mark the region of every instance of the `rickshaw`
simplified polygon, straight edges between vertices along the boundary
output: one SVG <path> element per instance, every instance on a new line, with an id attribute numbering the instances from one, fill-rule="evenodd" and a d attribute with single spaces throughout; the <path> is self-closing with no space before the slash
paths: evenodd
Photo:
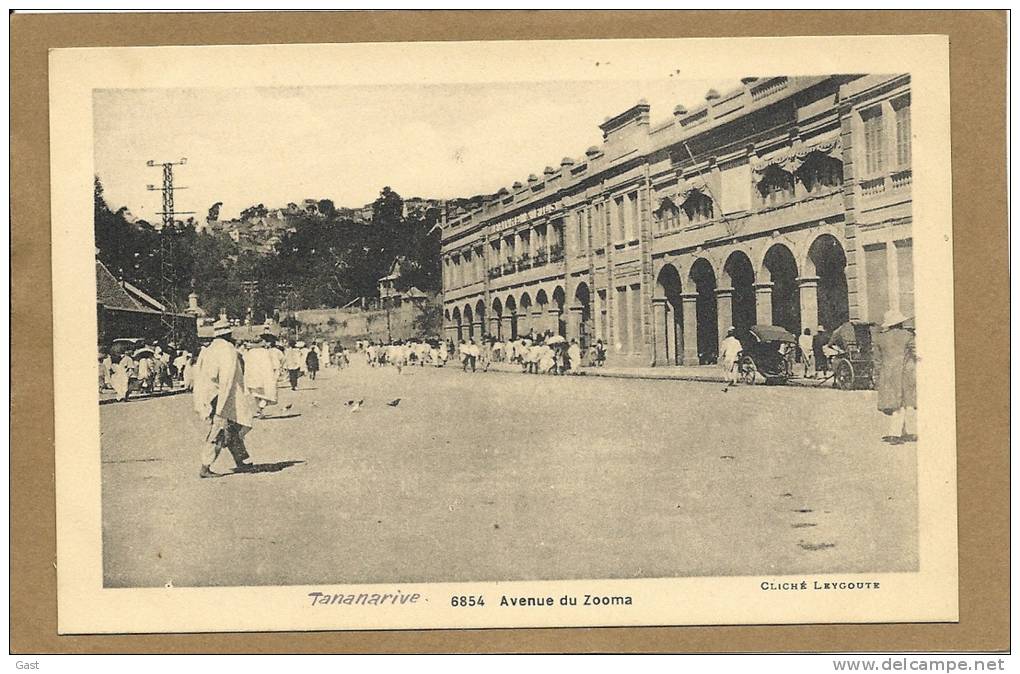
<path id="1" fill-rule="evenodd" d="M 796 351 L 796 337 L 782 327 L 769 325 L 754 325 L 737 335 L 742 347 L 738 362 L 738 370 L 741 381 L 747 384 L 753 384 L 759 374 L 767 384 L 784 384 L 793 375 L 793 362 Z"/>
<path id="2" fill-rule="evenodd" d="M 859 320 L 851 320 L 843 324 L 833 332 L 826 348 L 830 361 L 830 369 L 832 373 L 833 387 L 841 390 L 870 389 L 874 388 L 874 358 L 872 346 L 874 332 L 879 328 L 875 324 Z"/>

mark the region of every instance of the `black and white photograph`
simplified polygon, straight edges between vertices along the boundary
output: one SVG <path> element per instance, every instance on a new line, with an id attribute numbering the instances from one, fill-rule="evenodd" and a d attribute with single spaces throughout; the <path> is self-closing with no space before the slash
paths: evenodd
<path id="1" fill-rule="evenodd" d="M 936 266 L 951 257 L 947 166 L 916 180 L 949 145 L 918 120 L 948 115 L 947 101 L 916 64 L 945 45 L 922 37 L 911 59 L 841 60 L 837 44 L 820 71 L 783 70 L 806 37 L 781 58 L 757 57 L 755 41 L 554 41 L 550 43 L 201 48 L 58 51 L 50 63 L 89 77 L 73 89 L 82 116 L 65 131 L 75 177 L 61 193 L 73 198 L 73 221 L 54 218 L 54 239 L 68 231 L 55 267 L 82 323 L 65 327 L 76 414 L 65 435 L 95 451 L 58 462 L 59 524 L 68 540 L 98 533 L 87 553 L 67 542 L 93 593 L 148 591 L 155 619 L 97 618 L 97 629 L 215 629 L 208 616 L 186 618 L 192 596 L 219 605 L 222 591 L 258 593 L 307 616 L 290 623 L 264 622 L 254 598 L 222 628 L 260 628 L 731 623 L 952 618 L 956 598 L 954 506 L 952 419 L 952 276 Z M 905 606 L 902 600 L 937 574 L 947 594 Z M 725 55 L 725 66 L 701 67 L 703 53 Z M 726 588 L 712 609 L 712 582 Z"/>

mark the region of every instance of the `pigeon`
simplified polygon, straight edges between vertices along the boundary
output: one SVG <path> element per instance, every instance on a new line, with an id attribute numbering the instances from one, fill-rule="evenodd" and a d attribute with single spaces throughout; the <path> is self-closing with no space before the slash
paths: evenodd
<path id="1" fill-rule="evenodd" d="M 354 405 L 355 401 L 353 400 L 348 400 L 345 404 L 345 406 L 350 407 Z"/>
<path id="2" fill-rule="evenodd" d="M 352 405 L 350 411 L 353 413 L 359 411 L 362 406 L 364 402 L 363 398 L 362 400 L 357 401 L 353 406 Z"/>
<path id="3" fill-rule="evenodd" d="M 395 407 L 401 402 L 401 398 L 397 398 L 387 403 L 388 406 Z"/>
<path id="4" fill-rule="evenodd" d="M 312 401 L 311 404 L 312 407 L 318 407 L 318 403 L 316 401 Z"/>
<path id="5" fill-rule="evenodd" d="M 286 411 L 291 409 L 293 405 L 292 403 L 287 403 L 289 404 L 285 405 L 283 409 Z"/>

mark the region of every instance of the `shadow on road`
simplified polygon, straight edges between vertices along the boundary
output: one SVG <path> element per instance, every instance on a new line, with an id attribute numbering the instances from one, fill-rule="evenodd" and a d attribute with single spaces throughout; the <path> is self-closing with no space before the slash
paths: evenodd
<path id="1" fill-rule="evenodd" d="M 305 464 L 305 460 L 287 460 L 278 462 L 271 463 L 253 464 L 251 469 L 241 472 L 233 473 L 230 475 L 244 475 L 260 473 L 275 473 L 296 465 Z"/>
<path id="2" fill-rule="evenodd" d="M 303 415 L 299 413 L 291 413 L 293 414 L 266 416 L 260 417 L 261 420 L 267 420 L 288 419 L 297 418 Z"/>
<path id="3" fill-rule="evenodd" d="M 124 401 L 114 397 L 110 398 L 102 398 L 98 401 L 100 405 L 140 401 L 176 395 L 184 393 L 192 393 L 187 389 L 182 388 L 178 389 L 164 390 L 146 393 L 142 393 L 137 391 L 131 391 L 128 397 Z M 100 395 L 105 395 L 102 391 Z"/>

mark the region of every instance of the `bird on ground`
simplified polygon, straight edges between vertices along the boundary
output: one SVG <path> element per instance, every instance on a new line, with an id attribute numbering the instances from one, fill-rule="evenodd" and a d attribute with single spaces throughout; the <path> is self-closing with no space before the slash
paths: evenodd
<path id="1" fill-rule="evenodd" d="M 363 398 L 362 400 L 357 401 L 353 406 L 352 405 L 350 411 L 353 413 L 359 411 L 362 406 L 364 402 Z"/>
<path id="2" fill-rule="evenodd" d="M 289 404 L 285 405 L 283 409 L 286 411 L 291 409 L 293 405 L 292 403 L 287 403 Z"/>
<path id="3" fill-rule="evenodd" d="M 401 402 L 401 398 L 397 398 L 387 403 L 388 406 L 395 407 Z"/>

